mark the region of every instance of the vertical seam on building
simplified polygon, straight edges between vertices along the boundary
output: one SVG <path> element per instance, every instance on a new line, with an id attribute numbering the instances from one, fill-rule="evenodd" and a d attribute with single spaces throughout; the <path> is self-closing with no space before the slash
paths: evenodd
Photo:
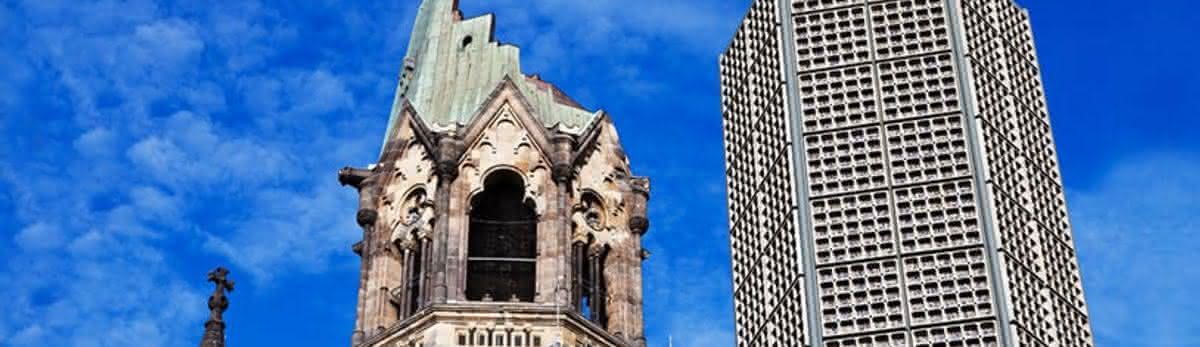
<path id="1" fill-rule="evenodd" d="M 967 63 L 964 62 L 966 54 L 964 45 L 965 41 L 965 14 L 960 13 L 957 0 L 943 0 L 946 5 L 951 22 L 950 30 L 954 61 L 959 88 L 966 120 L 967 142 L 970 149 L 976 195 L 981 211 L 980 215 L 989 269 L 993 299 L 997 307 L 998 331 L 1001 346 L 1015 346 L 1010 335 L 1011 324 L 1009 314 L 1009 299 L 1004 282 L 995 231 L 996 227 L 992 218 L 994 201 L 988 192 L 988 167 L 985 166 L 982 158 L 985 154 L 984 149 L 978 141 L 980 135 L 977 118 L 978 114 L 975 103 L 977 96 L 970 83 Z"/>
<path id="2" fill-rule="evenodd" d="M 886 194 L 888 216 L 895 246 L 895 255 L 891 257 L 896 263 L 897 274 L 901 299 L 901 308 L 902 322 L 905 333 L 905 342 L 910 345 L 914 344 L 912 317 L 912 312 L 904 260 L 905 255 L 902 249 L 899 222 L 895 193 L 897 189 L 892 171 L 892 161 L 887 126 L 889 121 L 884 111 L 884 100 L 880 77 L 879 66 L 881 62 L 876 44 L 875 27 L 873 20 L 872 3 L 868 0 L 864 5 L 868 45 L 869 49 L 869 58 L 867 63 L 870 68 L 873 88 L 872 98 L 877 102 L 875 106 L 878 117 L 879 132 L 882 149 L 885 178 L 885 187 L 882 191 Z M 902 61 L 914 57 L 932 56 L 936 57 L 939 53 L 925 53 L 907 56 L 892 57 L 892 60 Z M 919 117 L 915 119 L 932 119 Z"/>
<path id="3" fill-rule="evenodd" d="M 820 323 L 820 312 L 816 280 L 815 257 L 812 249 L 808 207 L 809 201 L 807 163 L 804 145 L 802 114 L 797 78 L 798 74 L 795 43 L 795 35 L 792 8 L 790 1 L 777 1 L 780 24 L 782 47 L 781 51 L 787 96 L 785 100 L 789 115 L 788 119 L 791 127 L 793 162 L 793 170 L 796 211 L 795 224 L 803 268 L 802 275 L 805 283 L 804 302 L 806 320 L 806 336 L 810 342 L 810 346 L 823 346 L 823 329 Z"/>

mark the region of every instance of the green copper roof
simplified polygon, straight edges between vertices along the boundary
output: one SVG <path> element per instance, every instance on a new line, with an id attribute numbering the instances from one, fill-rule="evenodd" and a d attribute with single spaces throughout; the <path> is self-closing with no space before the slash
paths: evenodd
<path id="1" fill-rule="evenodd" d="M 425 0 L 421 5 L 413 30 L 390 117 L 387 134 L 391 133 L 405 99 L 412 104 L 424 122 L 437 132 L 468 123 L 486 99 L 507 76 L 515 83 L 547 127 L 558 127 L 566 132 L 579 134 L 600 114 L 584 109 L 551 84 L 534 77 L 525 76 L 521 71 L 519 50 L 516 46 L 499 44 L 493 38 L 494 17 L 490 14 L 460 21 L 454 0 Z"/>

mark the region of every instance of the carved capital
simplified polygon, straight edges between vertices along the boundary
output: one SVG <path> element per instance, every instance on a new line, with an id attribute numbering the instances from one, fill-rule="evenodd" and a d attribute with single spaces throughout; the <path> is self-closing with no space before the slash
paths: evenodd
<path id="1" fill-rule="evenodd" d="M 457 177 L 459 173 L 457 160 L 439 160 L 435 168 L 438 176 L 440 180 L 447 181 L 451 181 Z"/>
<path id="2" fill-rule="evenodd" d="M 394 241 L 395 246 L 404 253 L 410 252 L 416 249 L 417 243 L 418 240 L 411 236 L 405 238 Z"/>
<path id="3" fill-rule="evenodd" d="M 587 250 L 590 257 L 597 258 L 603 255 L 604 251 L 608 248 L 606 245 L 599 243 L 595 243 Z"/>
<path id="4" fill-rule="evenodd" d="M 552 172 L 554 181 L 561 183 L 569 181 L 572 177 L 572 155 L 576 142 L 574 137 L 565 133 L 556 133 L 551 140 L 552 140 L 554 147 L 552 154 L 551 153 L 553 163 Z"/>
<path id="5" fill-rule="evenodd" d="M 359 226 L 364 228 L 369 226 L 374 225 L 378 218 L 378 212 L 372 209 L 364 208 L 357 211 L 356 220 Z"/>
<path id="6" fill-rule="evenodd" d="M 554 162 L 552 169 L 553 180 L 558 183 L 569 182 L 573 175 L 572 166 L 567 162 Z"/>
<path id="7" fill-rule="evenodd" d="M 649 219 L 643 216 L 634 216 L 629 219 L 629 226 L 630 230 L 636 234 L 640 235 L 644 235 L 648 230 L 650 226 L 650 222 Z"/>
<path id="8" fill-rule="evenodd" d="M 458 173 L 458 162 L 465 150 L 465 146 L 462 140 L 453 134 L 441 134 L 437 141 L 436 166 L 435 168 L 440 179 L 448 181 L 457 177 Z"/>
<path id="9" fill-rule="evenodd" d="M 572 235 L 572 243 L 575 245 L 585 246 L 588 242 L 590 234 L 589 232 L 576 231 Z"/>

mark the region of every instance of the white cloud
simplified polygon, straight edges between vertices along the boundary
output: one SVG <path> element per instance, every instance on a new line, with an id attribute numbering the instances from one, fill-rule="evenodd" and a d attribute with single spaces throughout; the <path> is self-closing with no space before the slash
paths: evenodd
<path id="1" fill-rule="evenodd" d="M 139 25 L 134 30 L 134 39 L 128 54 L 135 59 L 126 63 L 158 66 L 167 65 L 171 66 L 185 62 L 203 50 L 206 45 L 201 40 L 192 24 L 178 19 L 167 19 Z"/>
<path id="2" fill-rule="evenodd" d="M 178 112 L 165 120 L 163 129 L 140 140 L 126 152 L 129 160 L 146 172 L 158 182 L 169 186 L 176 191 L 190 191 L 200 188 L 212 188 L 215 184 L 230 190 L 259 183 L 295 177 L 298 173 L 291 172 L 292 164 L 288 154 L 252 138 L 223 134 L 206 118 L 187 112 Z"/>
<path id="3" fill-rule="evenodd" d="M 1200 325 L 1192 317 L 1194 312 L 1200 311 L 1200 302 L 1195 301 L 1194 288 L 1200 285 L 1200 270 L 1195 265 L 1198 260 L 1196 250 L 1200 248 L 1200 216 L 1194 212 L 1200 209 L 1200 157 L 1184 154 L 1154 154 L 1123 161 L 1113 168 L 1097 186 L 1070 191 L 1071 212 L 1094 331 L 1100 345 L 1139 346 L 1185 346 L 1200 340 Z"/>
<path id="4" fill-rule="evenodd" d="M 32 251 L 47 251 L 62 247 L 65 240 L 62 231 L 56 227 L 45 223 L 37 223 L 28 226 L 15 235 L 15 241 L 23 250 Z"/>
<path id="5" fill-rule="evenodd" d="M 106 156 L 112 153 L 115 145 L 116 136 L 112 130 L 102 128 L 93 128 L 77 138 L 74 144 L 75 149 L 85 156 Z"/>
<path id="6" fill-rule="evenodd" d="M 291 78 L 286 85 L 290 86 L 289 95 L 289 100 L 294 101 L 288 113 L 296 117 L 311 117 L 350 107 L 354 101 L 352 96 L 340 78 L 326 70 L 320 69 Z"/>
<path id="7" fill-rule="evenodd" d="M 189 285 L 176 273 L 182 261 L 176 252 L 209 252 L 230 261 L 252 281 L 265 284 L 272 278 L 327 270 L 356 263 L 348 248 L 362 233 L 354 224 L 355 192 L 336 185 L 334 170 L 345 164 L 373 160 L 408 30 L 403 21 L 412 19 L 413 3 L 389 3 L 345 10 L 334 27 L 354 33 L 346 36 L 373 42 L 368 49 L 389 51 L 364 61 L 309 45 L 311 36 L 331 33 L 299 32 L 292 19 L 252 1 L 203 5 L 101 0 L 84 3 L 33 1 L 1 8 L 0 19 L 19 19 L 21 39 L 0 43 L 23 56 L 0 64 L 7 81 L 25 79 L 16 73 L 37 68 L 37 83 L 53 87 L 64 111 L 55 114 L 68 145 L 50 158 L 21 156 L 19 161 L 0 163 L 0 184 L 10 191 L 22 231 L 11 236 L 20 254 L 8 254 L 0 275 L 20 285 L 0 288 L 0 295 L 11 301 L 0 314 L 0 344 L 7 346 L 161 346 L 189 344 L 203 317 L 203 291 Z M 566 59 L 622 59 L 650 52 L 654 42 L 671 39 L 701 42 L 679 31 L 691 24 L 673 22 L 666 28 L 630 23 L 612 4 L 583 4 L 588 8 L 560 16 L 544 6 L 560 6 L 562 2 L 540 1 L 529 24 L 553 17 L 553 36 L 527 32 L 526 36 L 500 39 L 528 44 L 540 39 L 531 59 L 550 69 Z M 645 73 L 631 67 L 611 72 L 629 90 L 641 90 Z M 577 25 L 590 10 L 599 13 L 590 29 Z M 712 11 L 712 7 L 677 4 L 673 11 Z M 703 272 L 704 264 L 679 263 L 672 269 Z M 12 114 L 10 96 L 0 95 L 0 114 Z M 0 90 L 20 92 L 21 84 L 5 85 Z M 681 299 L 703 298 L 702 294 L 679 293 Z M 518 11 L 503 11 L 502 16 L 522 16 Z"/>
<path id="8" fill-rule="evenodd" d="M 237 229 L 231 233 L 210 232 L 204 246 L 211 251 L 225 256 L 242 269 L 248 270 L 257 283 L 267 285 L 273 277 L 283 272 L 300 273 L 311 273 L 325 271 L 330 263 L 347 264 L 353 259 L 349 247 L 360 238 L 361 232 L 350 220 L 357 206 L 354 193 L 338 186 L 334 180 L 330 179 L 317 183 L 309 191 L 281 190 L 267 190 L 254 194 L 255 208 L 242 220 L 236 221 Z M 336 263 L 330 259 L 342 259 Z"/>
<path id="9" fill-rule="evenodd" d="M 595 85 L 620 85 L 624 96 L 634 98 L 651 98 L 667 90 L 664 82 L 654 79 L 652 71 L 644 71 L 640 64 L 651 55 L 671 54 L 682 60 L 710 60 L 715 70 L 715 58 L 729 40 L 746 5 L 738 2 L 714 1 L 659 0 L 653 1 L 625 0 L 584 1 L 566 0 L 503 0 L 494 2 L 474 1 L 460 3 L 467 16 L 488 12 L 497 13 L 497 39 L 501 42 L 515 44 L 521 48 L 523 70 L 527 73 L 541 73 L 555 76 L 570 95 L 588 96 Z M 586 66 L 619 67 L 614 70 L 582 68 Z M 591 85 L 574 85 L 584 76 Z M 580 97 L 586 105 L 593 101 Z M 576 64 L 563 64 L 564 60 Z"/>

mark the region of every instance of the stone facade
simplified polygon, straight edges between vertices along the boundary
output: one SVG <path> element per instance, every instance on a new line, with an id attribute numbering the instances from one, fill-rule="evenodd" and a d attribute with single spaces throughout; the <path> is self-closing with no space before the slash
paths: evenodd
<path id="1" fill-rule="evenodd" d="M 357 222 L 363 229 L 363 240 L 353 248 L 362 258 L 356 323 L 351 346 L 551 346 L 645 346 L 641 273 L 645 253 L 640 240 L 649 227 L 646 206 L 650 191 L 647 178 L 633 176 L 611 118 L 603 112 L 588 112 L 550 83 L 520 73 L 516 47 L 496 43 L 491 36 L 491 15 L 464 20 L 451 0 L 423 1 L 403 70 L 380 161 L 365 168 L 345 168 L 338 180 L 360 192 Z"/>

